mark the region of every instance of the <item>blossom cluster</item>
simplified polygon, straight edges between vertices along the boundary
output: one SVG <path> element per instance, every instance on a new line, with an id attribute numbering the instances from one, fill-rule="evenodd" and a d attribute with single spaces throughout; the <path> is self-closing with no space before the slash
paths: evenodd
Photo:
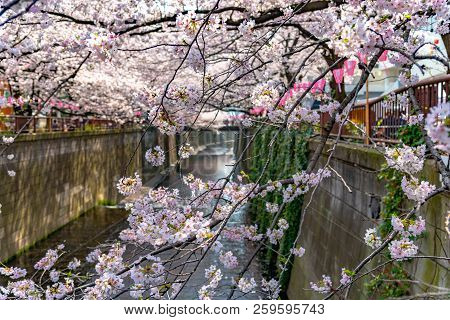
<path id="1" fill-rule="evenodd" d="M 416 236 L 414 237 L 421 235 L 425 230 L 425 220 L 420 216 L 415 220 L 404 220 L 394 215 L 391 219 L 391 224 L 394 230 L 399 232 L 401 233 L 403 237 Z"/>
<path id="2" fill-rule="evenodd" d="M 267 237 L 270 243 L 275 244 L 277 244 L 279 240 L 281 240 L 283 236 L 285 231 L 289 228 L 289 226 L 288 222 L 284 219 L 280 219 L 277 224 L 278 228 L 271 229 L 267 229 L 266 234 Z"/>
<path id="3" fill-rule="evenodd" d="M 450 153 L 450 103 L 446 102 L 434 107 L 430 111 L 427 116 L 425 122 L 425 128 L 431 140 L 435 143 L 437 148 L 445 152 Z"/>
<path id="4" fill-rule="evenodd" d="M 185 159 L 189 158 L 194 152 L 194 148 L 188 143 L 186 143 L 181 146 L 180 147 L 179 151 L 179 155 L 181 159 Z"/>
<path id="5" fill-rule="evenodd" d="M 159 146 L 156 146 L 146 151 L 145 155 L 145 159 L 153 166 L 160 166 L 164 164 L 165 158 L 165 154 L 163 149 Z"/>
<path id="6" fill-rule="evenodd" d="M 257 284 L 254 278 L 246 279 L 248 278 L 243 277 L 241 278 L 240 278 L 237 284 L 238 289 L 244 293 L 249 293 L 253 291 L 257 286 Z"/>
<path id="7" fill-rule="evenodd" d="M 394 230 L 395 231 L 399 232 L 400 238 L 391 242 L 388 247 L 392 258 L 398 260 L 404 260 L 413 256 L 417 254 L 418 250 L 418 246 L 413 243 L 414 237 L 420 236 L 425 230 L 425 220 L 420 216 L 415 220 L 406 219 L 402 219 L 394 215 L 391 219 L 391 224 Z"/>
<path id="8" fill-rule="evenodd" d="M 182 131 L 185 125 L 184 118 L 181 118 L 176 112 L 169 114 L 167 110 L 163 109 L 159 106 L 155 106 L 151 108 L 148 117 L 149 121 L 161 132 L 168 135 L 173 135 Z"/>
<path id="9" fill-rule="evenodd" d="M 133 194 L 137 192 L 142 186 L 142 181 L 140 177 L 136 172 L 134 177 L 123 177 L 118 181 L 117 186 L 118 191 L 123 195 L 128 196 Z"/>
<path id="10" fill-rule="evenodd" d="M 341 272 L 341 276 L 340 283 L 345 286 L 351 283 L 352 282 L 352 278 L 354 274 L 352 271 L 345 268 L 342 268 Z"/>
<path id="11" fill-rule="evenodd" d="M 37 270 L 44 270 L 49 271 L 54 265 L 58 259 L 60 255 L 59 249 L 61 251 L 64 247 L 62 244 L 55 249 L 49 249 L 46 253 L 44 257 L 37 262 L 33 267 Z"/>
<path id="12" fill-rule="evenodd" d="M 297 173 L 293 175 L 294 184 L 290 184 L 285 188 L 283 190 L 283 202 L 290 202 L 294 200 L 298 196 L 306 193 L 313 187 L 317 186 L 320 182 L 323 179 L 331 176 L 331 171 L 326 168 L 322 169 L 322 168 L 315 173 L 308 173 L 304 172 Z"/>
<path id="13" fill-rule="evenodd" d="M 258 227 L 255 223 L 255 225 L 246 226 L 248 225 L 242 225 L 234 227 L 226 227 L 221 234 L 224 237 L 231 240 L 236 241 L 241 241 L 245 239 L 252 241 L 259 241 L 263 238 L 263 234 L 258 233 Z"/>
<path id="14" fill-rule="evenodd" d="M 290 249 L 290 253 L 297 257 L 301 257 L 305 254 L 306 250 L 302 247 L 298 247 L 300 248 L 292 248 Z"/>
<path id="15" fill-rule="evenodd" d="M 322 280 L 316 283 L 310 282 L 310 285 L 311 289 L 315 291 L 320 293 L 325 294 L 329 293 L 331 290 L 333 285 L 330 277 L 325 275 L 322 275 Z"/>
<path id="16" fill-rule="evenodd" d="M 208 284 L 204 285 L 200 288 L 198 292 L 199 294 L 199 298 L 202 300 L 210 300 L 215 294 L 215 290 L 219 285 L 219 283 L 222 279 L 223 278 L 221 270 L 216 267 L 215 265 L 211 265 L 209 268 L 205 269 L 205 277 L 208 281 Z"/>
<path id="17" fill-rule="evenodd" d="M 412 176 L 409 180 L 405 175 L 401 182 L 401 187 L 403 191 L 408 198 L 409 199 L 419 203 L 420 204 L 424 202 L 428 197 L 436 188 L 435 186 L 431 184 L 427 181 L 420 181 L 416 178 Z"/>
<path id="18" fill-rule="evenodd" d="M 389 250 L 392 258 L 398 260 L 404 260 L 417 254 L 418 250 L 418 247 L 412 242 L 414 241 L 404 238 L 403 238 L 399 240 L 393 240 L 389 245 Z"/>
<path id="19" fill-rule="evenodd" d="M 227 268 L 229 269 L 233 269 L 237 267 L 238 266 L 238 262 L 237 258 L 233 253 L 232 251 L 226 251 L 228 252 L 222 251 L 221 251 L 219 255 L 219 259 L 222 264 Z"/>
<path id="20" fill-rule="evenodd" d="M 99 300 L 111 298 L 115 294 L 124 286 L 122 277 L 115 274 L 124 268 L 123 257 L 125 250 L 125 246 L 121 246 L 116 243 L 107 254 L 102 254 L 98 256 L 98 261 L 95 266 L 95 269 L 99 276 L 95 281 L 95 285 L 84 290 L 84 294 L 83 298 L 89 300 Z"/>
<path id="21" fill-rule="evenodd" d="M 130 207 L 130 213 L 128 220 L 130 228 L 123 231 L 120 236 L 121 240 L 141 243 L 139 244 L 148 243 L 158 247 L 167 244 L 171 244 L 187 240 L 190 237 L 194 237 L 200 229 L 207 227 L 211 223 L 210 219 L 204 219 L 202 212 L 194 210 L 191 206 L 180 207 L 177 202 L 178 198 L 178 190 L 169 190 L 163 187 L 150 190 L 147 195 L 134 201 Z"/>
<path id="22" fill-rule="evenodd" d="M 274 279 L 272 279 L 268 281 L 266 279 L 262 279 L 261 283 L 261 287 L 262 291 L 266 292 L 268 296 L 269 299 L 277 299 L 279 296 L 281 290 L 280 285 L 278 281 Z"/>
<path id="23" fill-rule="evenodd" d="M 26 276 L 27 273 L 25 269 L 14 267 L 0 267 L 0 274 L 11 278 L 12 279 L 18 279 Z"/>
<path id="24" fill-rule="evenodd" d="M 423 169 L 425 153 L 426 146 L 422 145 L 417 147 L 411 147 L 404 145 L 406 146 L 392 148 L 386 147 L 385 156 L 388 166 L 400 171 L 411 174 L 415 174 L 419 172 Z"/>
<path id="25" fill-rule="evenodd" d="M 378 248 L 381 244 L 381 237 L 377 234 L 377 230 L 374 228 L 369 228 L 368 230 L 367 228 L 364 238 L 364 240 L 367 245 L 373 249 Z"/>

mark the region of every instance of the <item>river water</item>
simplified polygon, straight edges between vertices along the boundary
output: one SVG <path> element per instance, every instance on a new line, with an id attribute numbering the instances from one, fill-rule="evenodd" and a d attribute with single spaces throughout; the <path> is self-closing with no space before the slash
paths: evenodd
<path id="1" fill-rule="evenodd" d="M 120 231 L 128 226 L 126 219 L 127 213 L 124 209 L 103 207 L 97 207 L 85 213 L 75 220 L 64 226 L 13 259 L 7 265 L 26 268 L 29 274 L 33 273 L 33 266 L 45 253 L 49 248 L 53 248 L 64 242 L 68 253 L 61 258 L 60 265 L 65 265 L 74 257 L 82 259 L 98 245 L 115 239 Z M 179 189 L 181 195 L 186 194 L 188 190 L 181 180 L 183 175 L 190 173 L 199 178 L 206 180 L 216 180 L 227 176 L 230 172 L 232 163 L 235 159 L 236 146 L 234 140 L 230 140 L 230 134 L 220 133 L 213 139 L 208 138 L 208 143 L 201 147 L 199 152 L 183 162 L 178 170 L 174 170 L 162 181 L 161 186 Z M 254 250 L 254 245 L 220 239 L 226 251 L 231 250 L 238 258 L 241 264 L 238 269 L 233 271 L 222 268 L 223 277 L 221 294 L 214 298 L 223 299 L 228 295 L 232 277 L 236 276 L 246 258 L 251 257 Z M 205 284 L 204 270 L 213 264 L 221 268 L 217 254 L 211 252 L 207 254 L 182 291 L 179 295 L 178 299 L 197 299 L 200 287 Z M 239 225 L 247 222 L 247 216 L 244 208 L 233 215 L 228 225 Z M 261 278 L 259 265 L 256 260 L 247 272 L 245 277 L 253 277 L 259 282 Z M 235 294 L 235 298 L 244 299 L 256 299 L 260 296 L 254 292 L 246 295 Z M 119 299 L 127 299 L 129 295 L 123 295 Z M 0 284 L 6 280 L 0 278 Z"/>

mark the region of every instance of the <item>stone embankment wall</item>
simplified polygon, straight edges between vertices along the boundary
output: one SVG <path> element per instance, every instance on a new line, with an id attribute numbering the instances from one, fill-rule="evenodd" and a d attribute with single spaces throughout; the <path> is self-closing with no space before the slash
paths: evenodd
<path id="1" fill-rule="evenodd" d="M 378 170 L 385 161 L 383 156 L 374 150 L 357 144 L 340 143 L 331 160 L 330 165 L 345 178 L 346 183 L 352 192 L 348 191 L 342 180 L 335 175 L 321 183 L 312 199 L 310 193 L 305 199 L 303 208 L 308 205 L 299 245 L 307 249 L 303 257 L 295 259 L 287 294 L 290 299 L 319 299 L 323 296 L 310 290 L 309 282 L 320 280 L 323 274 L 330 275 L 335 285 L 339 284 L 341 268 L 353 268 L 370 253 L 370 248 L 365 245 L 363 238 L 367 228 L 374 227 L 380 222 L 379 217 L 381 199 L 386 193 L 385 182 L 377 179 Z M 450 211 L 450 203 L 448 195 L 443 194 L 435 197 L 421 208 L 421 214 L 427 222 L 427 232 L 425 237 L 419 241 L 420 255 L 446 256 L 450 247 L 449 236 L 445 230 L 445 219 Z M 405 267 L 414 277 L 426 283 L 442 287 L 449 287 L 448 261 L 442 260 L 436 263 L 428 259 L 418 259 L 411 263 L 405 263 Z M 440 185 L 437 170 L 433 161 L 427 161 L 422 176 L 435 185 Z M 364 286 L 364 280 L 355 283 L 350 292 L 350 298 L 360 299 L 368 296 Z M 412 294 L 432 289 L 423 284 L 412 284 Z M 326 151 L 331 149 L 330 145 L 326 147 L 320 161 L 321 168 L 326 163 L 327 157 Z M 317 146 L 317 140 L 312 140 L 309 145 L 311 155 Z M 365 271 L 376 266 L 378 261 L 371 262 Z"/>
<path id="2" fill-rule="evenodd" d="M 44 133 L 33 135 L 23 135 L 11 146 L 8 152 L 15 155 L 14 161 L 0 159 L 2 170 L 0 170 L 0 202 L 2 206 L 0 217 L 0 262 L 5 260 L 41 239 L 100 202 L 117 202 L 119 196 L 114 186 L 117 181 L 124 173 L 124 168 L 137 146 L 142 133 L 137 130 L 110 131 L 99 132 Z M 142 173 L 142 148 L 139 147 L 128 171 L 128 175 L 135 171 Z M 18 173 L 14 178 L 8 177 L 5 166 Z"/>

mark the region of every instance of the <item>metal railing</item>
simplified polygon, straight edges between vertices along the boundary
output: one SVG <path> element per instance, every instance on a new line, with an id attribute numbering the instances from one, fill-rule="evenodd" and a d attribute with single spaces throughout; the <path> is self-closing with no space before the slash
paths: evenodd
<path id="1" fill-rule="evenodd" d="M 406 120 L 402 117 L 412 114 L 405 105 L 399 103 L 399 96 L 407 91 L 408 88 L 404 87 L 393 91 L 394 99 L 390 102 L 385 99 L 386 95 L 365 101 L 360 101 L 356 103 L 349 115 L 349 119 L 361 129 L 356 128 L 351 124 L 346 124 L 343 128 L 341 137 L 345 139 L 352 139 L 363 142 L 368 143 L 367 135 L 375 142 L 398 143 L 398 132 L 401 127 L 406 124 Z M 422 109 L 425 116 L 430 109 L 440 103 L 446 102 L 450 100 L 450 74 L 433 77 L 421 81 L 412 86 L 416 97 Z M 328 112 L 321 114 L 321 121 L 322 127 L 327 123 L 330 118 Z M 335 124 L 331 133 L 334 137 L 337 135 L 339 127 Z"/>
<path id="2" fill-rule="evenodd" d="M 60 117 L 37 117 L 13 115 L 0 115 L 0 132 L 18 133 L 23 128 L 22 132 L 25 133 L 60 132 L 83 131 L 117 129 L 125 127 L 111 120 L 92 118 L 82 118 Z"/>

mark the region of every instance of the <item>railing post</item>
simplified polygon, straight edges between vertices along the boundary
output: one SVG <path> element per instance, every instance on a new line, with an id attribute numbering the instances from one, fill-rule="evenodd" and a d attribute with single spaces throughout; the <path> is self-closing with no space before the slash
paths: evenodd
<path id="1" fill-rule="evenodd" d="M 367 78 L 366 83 L 366 96 L 365 115 L 365 133 L 366 135 L 364 141 L 365 144 L 369 144 L 369 137 L 371 137 L 371 131 L 370 124 L 371 126 L 370 119 L 370 114 L 369 95 L 369 82 Z"/>

